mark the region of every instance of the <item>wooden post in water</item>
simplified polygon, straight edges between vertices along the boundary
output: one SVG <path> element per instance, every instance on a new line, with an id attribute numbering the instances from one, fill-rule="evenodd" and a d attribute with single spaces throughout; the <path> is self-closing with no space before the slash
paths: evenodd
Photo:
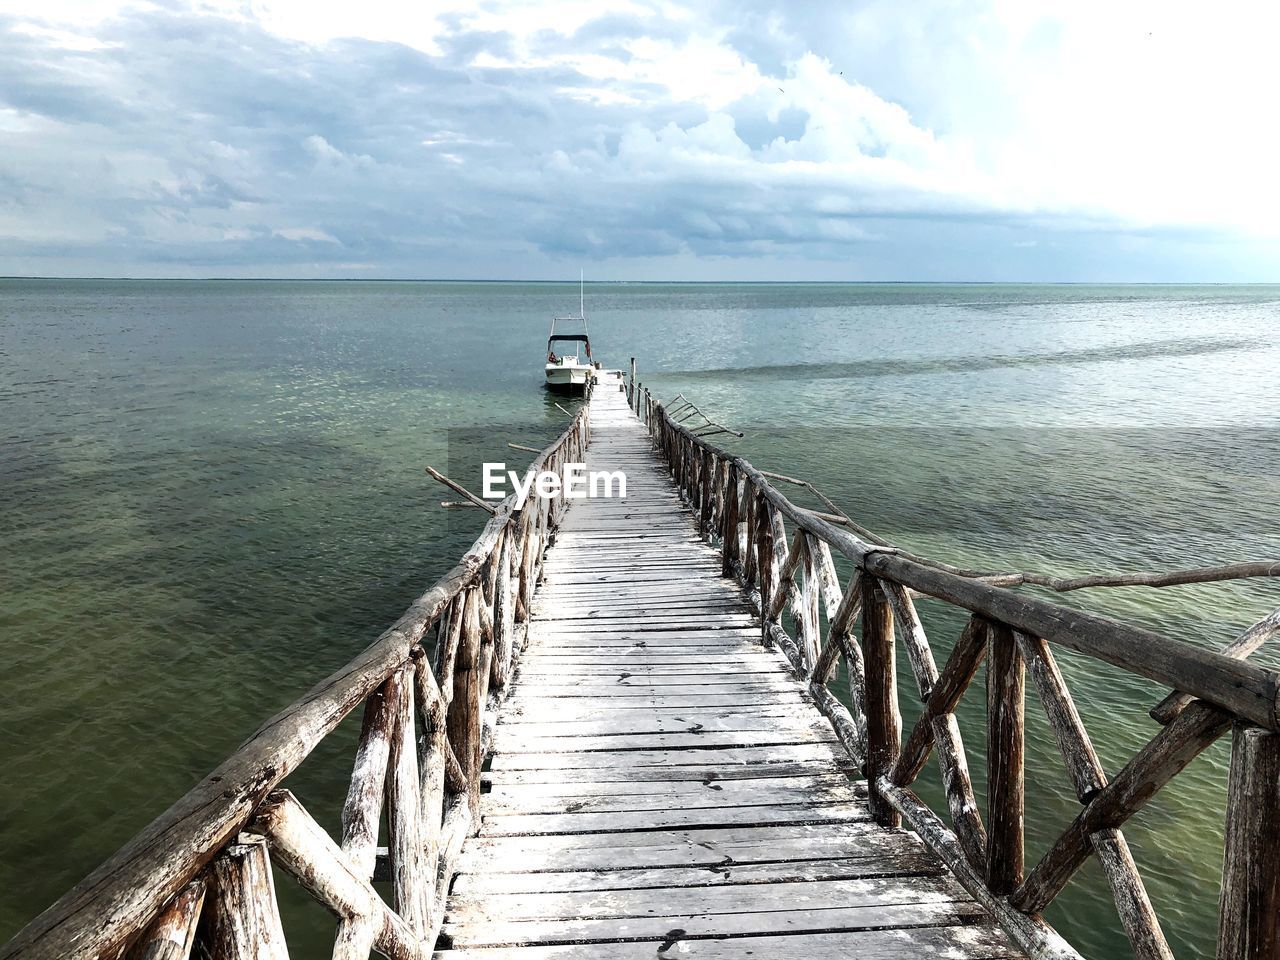
<path id="1" fill-rule="evenodd" d="M 894 827 L 901 826 L 901 816 L 882 794 L 879 781 L 892 770 L 900 753 L 901 721 L 897 695 L 893 612 L 874 578 L 864 573 L 862 577 L 862 637 L 865 672 L 868 746 L 866 767 L 871 812 L 878 823 Z"/>
<path id="2" fill-rule="evenodd" d="M 1235 726 L 1231 758 L 1217 960 L 1276 960 L 1280 955 L 1280 735 L 1238 722 Z"/>

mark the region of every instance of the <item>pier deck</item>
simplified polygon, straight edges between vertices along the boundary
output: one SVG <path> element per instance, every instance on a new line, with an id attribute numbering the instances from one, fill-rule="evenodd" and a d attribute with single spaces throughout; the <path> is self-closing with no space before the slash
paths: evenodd
<path id="1" fill-rule="evenodd" d="M 569 508 L 545 563 L 545 581 L 537 590 L 526 650 L 497 723 L 479 833 L 465 842 L 445 914 L 439 959 L 458 958 L 796 957 L 1015 957 L 1023 955 L 914 834 L 874 823 L 853 762 L 779 652 L 762 646 L 760 620 L 738 585 L 721 575 L 720 553 L 704 543 L 666 468 L 654 457 L 649 436 L 617 391 L 600 389 L 592 400 L 588 470 L 625 470 L 627 498 L 578 500 Z"/>

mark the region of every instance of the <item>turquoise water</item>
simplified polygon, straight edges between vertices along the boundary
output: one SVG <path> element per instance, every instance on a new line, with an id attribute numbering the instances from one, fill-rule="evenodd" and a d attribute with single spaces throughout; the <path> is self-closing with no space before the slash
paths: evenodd
<path id="1" fill-rule="evenodd" d="M 541 446 L 565 420 L 539 387 L 547 318 L 576 306 L 573 286 L 511 284 L 0 281 L 0 625 L 5 665 L 0 674 L 0 939 L 6 938 L 165 807 L 272 713 L 359 650 L 468 544 L 480 525 L 475 513 L 440 511 L 443 492 L 422 474 L 428 462 L 478 487 L 481 460 L 525 461 L 506 441 Z M 810 478 L 860 521 L 917 552 L 971 565 L 1062 572 L 1149 568 L 1280 555 L 1274 522 L 1280 479 L 1278 287 L 618 285 L 588 287 L 594 350 L 610 366 L 637 356 L 642 379 L 664 398 L 683 391 L 747 436 L 733 445 L 760 466 Z M 1143 812 L 1127 832 L 1176 951 L 1187 957 L 1211 951 L 1220 862 L 1225 743 L 1200 758 Z M 1276 587 L 1240 584 L 1072 595 L 1069 599 L 1203 645 L 1219 644 L 1278 603 Z M 1162 692 L 1117 671 L 1068 654 L 1062 664 L 1108 769 L 1114 772 L 1155 730 L 1144 711 Z M 1029 855 L 1041 853 L 1077 808 L 1034 699 L 1030 699 Z M 1089 957 L 1126 956 L 1102 880 L 1090 865 L 1050 916 Z M 290 782 L 317 815 L 335 816 L 349 773 L 351 731 L 344 726 Z M 287 922 L 301 957 L 327 940 L 329 924 L 282 880 Z M 980 688 L 962 704 L 961 724 L 980 791 L 984 743 Z M 941 659 L 960 626 L 953 614 L 922 608 Z"/>

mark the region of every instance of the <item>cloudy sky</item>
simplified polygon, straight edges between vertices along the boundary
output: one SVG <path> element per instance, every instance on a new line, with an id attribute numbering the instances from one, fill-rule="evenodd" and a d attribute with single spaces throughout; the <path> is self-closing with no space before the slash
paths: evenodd
<path id="1" fill-rule="evenodd" d="M 1279 6 L 1257 2 L 958 0 L 736 0 L 436 1 L 132 3 L 109 0 L 0 0 L 0 275 L 571 278 L 581 267 L 595 279 L 1280 280 Z"/>

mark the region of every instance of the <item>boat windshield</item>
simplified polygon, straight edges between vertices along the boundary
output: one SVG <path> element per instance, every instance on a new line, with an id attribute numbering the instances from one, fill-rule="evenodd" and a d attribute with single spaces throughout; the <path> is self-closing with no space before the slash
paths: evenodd
<path id="1" fill-rule="evenodd" d="M 552 321 L 547 350 L 547 359 L 549 363 L 562 363 L 565 358 L 572 358 L 576 360 L 585 354 L 586 362 L 592 362 L 591 348 L 587 332 L 587 324 L 585 316 L 577 317 L 555 317 Z"/>
<path id="2" fill-rule="evenodd" d="M 584 353 L 587 359 L 591 360 L 591 352 L 589 340 L 585 335 L 552 335 L 548 341 L 548 361 L 555 363 L 567 357 L 577 358 Z"/>

